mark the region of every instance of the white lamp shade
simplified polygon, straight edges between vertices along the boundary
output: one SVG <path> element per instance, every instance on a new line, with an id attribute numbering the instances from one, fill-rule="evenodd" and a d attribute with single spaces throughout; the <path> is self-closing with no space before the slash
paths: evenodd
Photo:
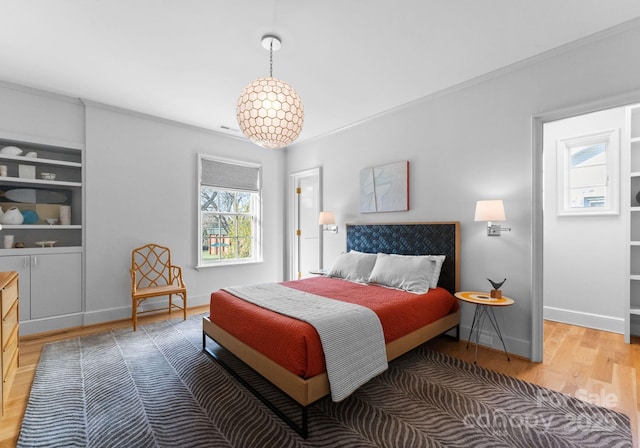
<path id="1" fill-rule="evenodd" d="M 476 202 L 475 216 L 474 221 L 505 221 L 506 217 L 503 202 L 502 200 L 481 200 Z"/>
<path id="2" fill-rule="evenodd" d="M 330 211 L 326 211 L 324 212 L 320 212 L 319 219 L 319 224 L 322 225 L 335 225 L 335 217 L 334 212 Z"/>

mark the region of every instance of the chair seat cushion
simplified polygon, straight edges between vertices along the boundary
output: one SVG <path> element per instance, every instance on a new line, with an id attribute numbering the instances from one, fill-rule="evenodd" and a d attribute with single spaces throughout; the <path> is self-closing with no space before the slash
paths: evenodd
<path id="1" fill-rule="evenodd" d="M 161 286 L 154 286 L 141 288 L 137 288 L 136 293 L 132 295 L 135 298 L 151 297 L 167 295 L 171 294 L 175 294 L 186 293 L 186 288 L 181 287 L 177 285 L 163 285 Z"/>

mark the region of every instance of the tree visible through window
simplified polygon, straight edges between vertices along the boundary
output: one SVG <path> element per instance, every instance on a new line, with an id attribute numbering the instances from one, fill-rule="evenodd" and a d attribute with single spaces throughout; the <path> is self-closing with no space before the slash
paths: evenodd
<path id="1" fill-rule="evenodd" d="M 201 203 L 203 242 L 203 260 L 237 259 L 253 259 L 253 205 L 254 201 L 253 194 L 239 191 L 227 191 L 202 186 L 201 191 Z"/>
<path id="2" fill-rule="evenodd" d="M 201 155 L 200 166 L 199 210 L 200 218 L 200 251 L 199 266 L 254 261 L 261 260 L 259 223 L 260 218 L 259 167 L 234 164 L 205 158 Z"/>

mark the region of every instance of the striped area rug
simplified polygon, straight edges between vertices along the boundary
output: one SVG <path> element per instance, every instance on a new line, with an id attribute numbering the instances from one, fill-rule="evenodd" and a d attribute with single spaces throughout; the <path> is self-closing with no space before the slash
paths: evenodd
<path id="1" fill-rule="evenodd" d="M 309 439 L 301 438 L 201 351 L 202 337 L 201 316 L 192 316 L 187 321 L 175 320 L 143 325 L 135 333 L 128 329 L 67 340 L 45 346 L 39 363 L 18 442 L 20 447 L 399 447 L 632 447 L 629 419 L 624 415 L 466 363 L 421 347 L 392 362 L 388 371 L 372 380 L 343 402 L 336 404 L 325 398 L 310 408 Z"/>

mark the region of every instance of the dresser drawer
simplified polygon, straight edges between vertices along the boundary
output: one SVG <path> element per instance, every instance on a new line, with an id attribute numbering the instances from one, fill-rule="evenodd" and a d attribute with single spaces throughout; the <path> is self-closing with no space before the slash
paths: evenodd
<path id="1" fill-rule="evenodd" d="M 17 370 L 18 359 L 18 355 L 17 344 L 12 354 L 13 358 L 8 358 L 6 373 L 3 372 L 2 380 L 3 381 L 2 388 L 2 414 L 4 414 L 8 400 L 9 393 Z M 3 365 L 3 371 L 5 370 L 4 367 L 4 362 Z M 17 337 L 15 342 L 17 343 Z"/>
<path id="2" fill-rule="evenodd" d="M 3 382 L 5 382 L 7 378 L 10 374 L 12 369 L 15 370 L 17 366 L 14 362 L 17 362 L 18 350 L 18 337 L 16 332 L 9 340 L 7 346 L 3 348 L 2 353 L 2 374 Z"/>
<path id="3" fill-rule="evenodd" d="M 17 328 L 19 323 L 18 312 L 18 300 L 13 305 L 8 311 L 2 319 L 0 323 L 2 326 L 2 338 L 0 348 L 4 349 L 9 340 L 16 333 L 17 335 Z"/>
<path id="4" fill-rule="evenodd" d="M 18 298 L 18 282 L 17 278 L 11 282 L 0 292 L 2 297 L 2 312 L 3 318 L 7 313 L 13 304 Z"/>

